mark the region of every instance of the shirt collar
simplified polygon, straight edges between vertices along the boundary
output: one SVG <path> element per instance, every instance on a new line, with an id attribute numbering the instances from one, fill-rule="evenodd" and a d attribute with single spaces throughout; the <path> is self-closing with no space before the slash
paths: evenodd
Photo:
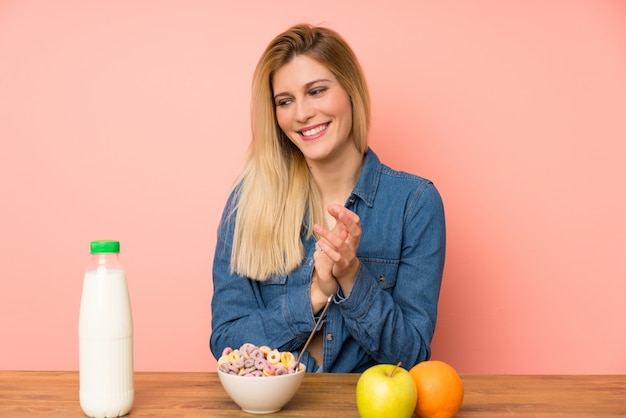
<path id="1" fill-rule="evenodd" d="M 372 149 L 369 147 L 365 154 L 361 173 L 356 185 L 353 190 L 352 194 L 357 196 L 369 206 L 373 206 L 374 200 L 378 186 L 381 170 L 381 164 L 379 159 Z"/>

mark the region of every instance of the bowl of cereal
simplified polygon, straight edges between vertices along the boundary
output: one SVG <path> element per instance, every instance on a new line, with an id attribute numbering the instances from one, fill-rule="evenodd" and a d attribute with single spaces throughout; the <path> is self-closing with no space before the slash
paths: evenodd
<path id="1" fill-rule="evenodd" d="M 247 342 L 238 349 L 226 348 L 218 361 L 218 376 L 223 387 L 230 397 L 243 411 L 254 414 L 266 414 L 276 412 L 283 408 L 292 398 L 298 390 L 305 374 L 305 366 L 298 363 L 291 352 L 283 352 L 264 346 L 258 347 Z"/>

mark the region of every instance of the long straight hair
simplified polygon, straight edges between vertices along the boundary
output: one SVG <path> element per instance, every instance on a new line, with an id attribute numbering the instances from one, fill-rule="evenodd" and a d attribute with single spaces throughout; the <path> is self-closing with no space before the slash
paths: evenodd
<path id="1" fill-rule="evenodd" d="M 305 55 L 326 66 L 335 76 L 350 98 L 352 109 L 352 137 L 358 150 L 363 154 L 367 151 L 367 135 L 370 117 L 369 95 L 362 69 L 350 46 L 334 31 L 327 28 L 301 24 L 292 27 L 272 40 L 262 55 L 255 69 L 252 85 L 251 118 L 252 137 L 243 168 L 236 181 L 234 204 L 231 214 L 235 223 L 230 266 L 231 272 L 264 282 L 273 274 L 286 274 L 300 265 L 304 256 L 304 250 L 301 238 L 302 227 L 309 238 L 312 234 L 312 223 L 322 223 L 324 219 L 320 196 L 302 153 L 281 130 L 277 122 L 273 95 L 272 80 L 274 72 L 300 55 Z"/>

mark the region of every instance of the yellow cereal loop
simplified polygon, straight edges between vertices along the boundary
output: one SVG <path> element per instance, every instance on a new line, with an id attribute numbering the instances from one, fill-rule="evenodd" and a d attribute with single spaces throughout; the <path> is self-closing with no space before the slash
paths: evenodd
<path id="1" fill-rule="evenodd" d="M 280 362 L 280 354 L 278 350 L 276 349 L 274 349 L 267 354 L 267 359 L 270 364 L 276 364 Z"/>
<path id="2" fill-rule="evenodd" d="M 238 349 L 234 350 L 228 354 L 228 358 L 231 364 L 239 360 L 240 358 L 240 353 Z"/>
<path id="3" fill-rule="evenodd" d="M 294 355 L 290 352 L 286 351 L 287 352 L 282 352 L 280 355 L 280 363 L 286 368 L 288 368 L 291 362 L 295 361 Z"/>
<path id="4" fill-rule="evenodd" d="M 264 355 L 266 355 L 272 351 L 270 347 L 266 346 L 260 346 L 259 349 Z"/>
<path id="5" fill-rule="evenodd" d="M 224 355 L 219 358 L 217 363 L 218 365 L 218 366 L 226 362 L 229 363 L 230 363 L 230 361 L 228 357 L 228 355 Z"/>

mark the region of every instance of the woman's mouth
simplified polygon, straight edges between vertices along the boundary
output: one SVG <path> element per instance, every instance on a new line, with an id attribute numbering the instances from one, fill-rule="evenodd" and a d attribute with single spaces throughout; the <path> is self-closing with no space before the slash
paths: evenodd
<path id="1" fill-rule="evenodd" d="M 319 125 L 312 128 L 307 128 L 300 131 L 298 132 L 306 139 L 312 139 L 318 136 L 319 136 L 319 134 L 327 129 L 329 125 L 328 123 L 320 125 Z"/>

